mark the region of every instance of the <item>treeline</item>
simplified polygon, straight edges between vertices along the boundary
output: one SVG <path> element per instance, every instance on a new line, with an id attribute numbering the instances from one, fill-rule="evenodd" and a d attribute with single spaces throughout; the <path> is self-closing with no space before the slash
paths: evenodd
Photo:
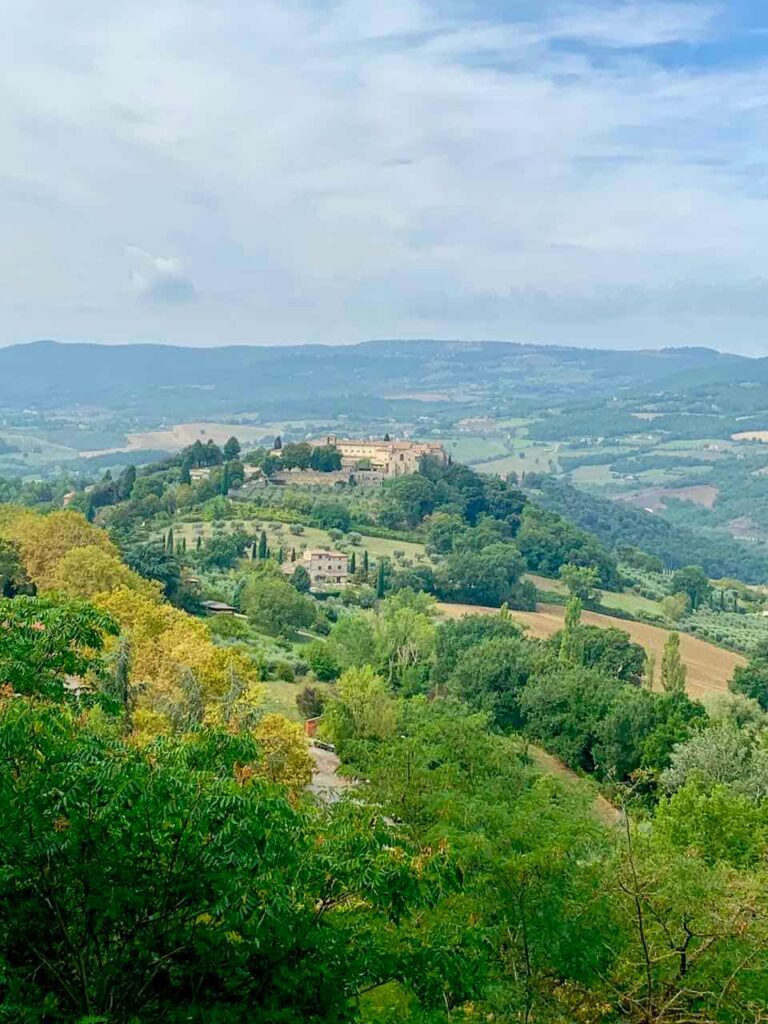
<path id="1" fill-rule="evenodd" d="M 629 546 L 641 549 L 658 557 L 666 568 L 678 568 L 692 564 L 701 565 L 710 578 L 733 577 L 751 583 L 762 583 L 768 576 L 768 557 L 761 552 L 720 532 L 696 532 L 674 525 L 663 518 L 625 504 L 598 498 L 579 490 L 566 482 L 549 477 L 537 479 L 538 488 L 531 493 L 542 505 L 587 530 L 610 548 Z"/>

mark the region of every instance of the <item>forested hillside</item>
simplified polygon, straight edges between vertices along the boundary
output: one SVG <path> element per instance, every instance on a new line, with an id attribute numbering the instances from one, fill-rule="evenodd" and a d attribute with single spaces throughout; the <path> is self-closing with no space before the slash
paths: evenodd
<path id="1" fill-rule="evenodd" d="M 768 554 L 724 534 L 711 530 L 705 534 L 671 523 L 661 516 L 618 502 L 603 499 L 579 490 L 566 482 L 550 478 L 537 481 L 531 493 L 544 506 L 576 523 L 610 547 L 633 546 L 657 556 L 667 568 L 677 568 L 690 564 L 700 564 L 711 577 L 736 577 L 750 583 L 764 583 L 768 577 Z"/>
<path id="2" fill-rule="evenodd" d="M 371 489 L 353 484 L 277 487 L 263 481 L 299 452 L 242 451 L 233 437 L 222 449 L 210 443 L 75 492 L 64 511 L 35 491 L 23 491 L 31 505 L 0 505 L 0 968 L 0 1020 L 49 1024 L 252 1021 L 268 1024 L 477 1024 L 574 1024 L 753 1023 L 768 1007 L 768 753 L 768 650 L 759 644 L 734 672 L 730 692 L 704 705 L 688 696 L 680 636 L 669 632 L 660 665 L 619 627 L 589 626 L 581 615 L 601 587 L 618 594 L 626 569 L 594 537 L 500 480 L 426 461 L 420 473 Z M 538 595 L 529 573 L 558 578 L 568 601 L 561 630 L 537 641 L 514 621 L 515 608 L 534 608 Z M 341 588 L 312 587 L 301 552 L 329 542 L 349 559 L 349 581 Z M 322 783 L 302 726 L 305 719 L 340 761 L 343 775 Z M 694 566 L 671 579 L 692 604 L 712 600 L 712 584 Z M 499 607 L 497 613 L 445 617 L 435 598 Z M 247 462 L 262 468 L 256 484 L 244 482 Z"/>

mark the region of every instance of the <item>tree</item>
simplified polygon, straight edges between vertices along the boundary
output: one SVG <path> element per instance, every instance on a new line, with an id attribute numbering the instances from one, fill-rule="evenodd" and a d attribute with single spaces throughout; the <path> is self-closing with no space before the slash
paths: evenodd
<path id="1" fill-rule="evenodd" d="M 293 792 L 297 792 L 305 787 L 311 780 L 314 763 L 307 749 L 307 742 L 302 729 L 299 725 L 278 714 L 266 714 L 252 731 L 259 748 L 259 757 L 256 768 L 256 773 L 271 782 L 283 785 Z"/>
<path id="2" fill-rule="evenodd" d="M 171 526 L 168 531 L 166 539 L 166 551 L 169 555 L 173 555 L 175 551 L 174 535 L 173 531 L 173 527 Z"/>
<path id="3" fill-rule="evenodd" d="M 339 471 L 342 467 L 342 461 L 340 453 L 335 445 L 329 444 L 316 446 L 312 447 L 309 463 L 310 468 L 316 471 L 324 473 Z"/>
<path id="4" fill-rule="evenodd" d="M 325 694 L 324 690 L 318 687 L 307 686 L 298 693 L 295 699 L 297 707 L 301 715 L 306 719 L 313 719 L 319 717 L 323 711 L 325 700 Z"/>
<path id="5" fill-rule="evenodd" d="M 573 768 L 593 773 L 596 766 L 594 747 L 600 725 L 625 685 L 617 680 L 612 680 L 593 670 L 578 666 L 533 676 L 522 691 L 519 699 L 525 722 L 525 732 Z"/>
<path id="6" fill-rule="evenodd" d="M 396 836 L 378 814 L 348 804 L 320 812 L 291 798 L 279 779 L 301 786 L 309 766 L 295 726 L 268 715 L 257 728 L 258 737 L 208 730 L 143 746 L 127 742 L 109 727 L 90 728 L 66 710 L 19 700 L 0 701 L 0 897 L 3 909 L 0 956 L 3 967 L 3 1010 L 9 1021 L 56 1019 L 65 1024 L 88 1020 L 160 1022 L 181 1021 L 345 1021 L 359 993 L 419 969 L 391 957 L 393 929 L 436 899 L 447 867 L 444 852 L 426 852 Z"/>
<path id="7" fill-rule="evenodd" d="M 312 599 L 298 592 L 282 575 L 259 573 L 253 575 L 246 584 L 241 595 L 241 606 L 255 627 L 272 635 L 291 634 L 298 629 L 311 627 L 315 617 L 315 607 Z"/>
<path id="8" fill-rule="evenodd" d="M 680 646 L 680 634 L 672 631 L 667 638 L 664 648 L 661 665 L 661 684 L 664 691 L 672 693 L 685 691 L 687 671 L 681 659 Z"/>
<path id="9" fill-rule="evenodd" d="M 308 594 L 311 588 L 311 578 L 309 573 L 304 565 L 298 564 L 293 570 L 290 577 L 291 584 L 301 593 Z"/>
<path id="10" fill-rule="evenodd" d="M 507 543 L 491 543 L 480 551 L 464 550 L 451 553 L 438 568 L 436 575 L 436 590 L 443 599 L 481 605 L 498 606 L 506 602 L 512 607 L 535 608 L 535 587 L 519 581 L 526 565 L 515 545 Z"/>
<path id="11" fill-rule="evenodd" d="M 558 659 L 561 665 L 573 667 L 584 664 L 583 634 L 581 628 L 582 601 L 574 596 L 569 599 L 566 606 L 565 613 L 564 628 L 559 635 Z"/>
<path id="12" fill-rule="evenodd" d="M 450 620 L 439 625 L 435 642 L 435 658 L 431 673 L 431 682 L 438 687 L 444 686 L 459 661 L 466 652 L 477 647 L 486 641 L 495 638 L 518 640 L 522 637 L 522 629 L 509 615 L 495 615 L 469 614 L 455 620 Z"/>
<path id="13" fill-rule="evenodd" d="M 662 612 L 666 618 L 673 622 L 678 622 L 688 614 L 691 608 L 691 602 L 687 593 L 682 592 L 664 597 L 661 602 L 661 608 Z"/>
<path id="14" fill-rule="evenodd" d="M 674 594 L 681 593 L 687 594 L 694 611 L 707 602 L 712 591 L 712 587 L 706 574 L 700 566 L 687 566 L 678 570 L 673 574 L 670 586 L 670 593 Z"/>
<path id="15" fill-rule="evenodd" d="M 568 564 L 560 567 L 559 576 L 567 588 L 570 595 L 579 598 L 583 603 L 587 604 L 594 601 L 598 595 L 599 575 L 598 570 L 591 566 L 581 566 Z"/>
<path id="16" fill-rule="evenodd" d="M 646 653 L 642 646 L 633 642 L 627 633 L 620 629 L 613 627 L 605 628 L 579 623 L 571 627 L 572 631 L 566 638 L 566 630 L 561 631 L 553 636 L 548 642 L 555 653 L 559 655 L 565 643 L 568 652 L 565 659 L 577 656 L 579 664 L 602 671 L 605 675 L 636 685 L 641 683 L 646 666 Z"/>
<path id="17" fill-rule="evenodd" d="M 0 528 L 0 532 L 9 540 L 17 543 L 28 578 L 41 590 L 50 589 L 58 562 L 74 547 L 95 546 L 118 558 L 120 553 L 104 531 L 87 522 L 84 516 L 74 511 L 66 510 L 54 512 L 44 516 L 25 511 L 21 512 Z"/>
<path id="18" fill-rule="evenodd" d="M 376 597 L 381 600 L 385 597 L 386 581 L 386 567 L 384 558 L 380 558 L 378 563 L 376 589 Z"/>
<path id="19" fill-rule="evenodd" d="M 338 499 L 330 498 L 320 498 L 314 504 L 312 510 L 312 520 L 318 526 L 325 529 L 338 529 L 344 533 L 349 530 L 350 522 L 350 513 L 346 504 Z"/>
<path id="20" fill-rule="evenodd" d="M 262 560 L 267 558 L 268 552 L 268 544 L 266 531 L 262 530 L 259 539 L 258 543 L 257 558 Z"/>
<path id="21" fill-rule="evenodd" d="M 137 591 L 155 600 L 160 600 L 162 587 L 158 582 L 146 580 L 129 568 L 117 557 L 95 546 L 73 548 L 61 559 L 56 567 L 51 584 L 54 589 L 71 597 L 92 598 L 97 594 L 106 592 L 122 587 Z"/>
<path id="22" fill-rule="evenodd" d="M 237 460 L 241 453 L 241 444 L 235 436 L 231 436 L 225 443 L 223 449 L 223 457 L 226 462 Z"/>
<path id="23" fill-rule="evenodd" d="M 19 694 L 36 694 L 55 699 L 63 699 L 66 683 L 100 672 L 102 665 L 100 656 L 107 638 L 118 634 L 118 627 L 113 618 L 85 601 L 59 598 L 19 596 L 11 600 L 0 598 L 0 682 Z"/>
<path id="24" fill-rule="evenodd" d="M 757 656 L 753 656 L 747 665 L 740 665 L 735 668 L 733 676 L 728 686 L 733 692 L 743 694 L 757 701 L 761 708 L 768 711 L 768 658 L 764 657 L 762 652 L 758 652 Z"/>
<path id="25" fill-rule="evenodd" d="M 366 578 L 367 579 L 369 571 L 369 556 L 368 551 L 366 548 L 363 552 L 363 564 L 362 568 Z"/>
<path id="26" fill-rule="evenodd" d="M 22 562 L 19 546 L 13 542 L 5 540 L 0 537 L 0 597 L 13 598 L 20 590 L 28 588 L 28 583 Z"/>
<path id="27" fill-rule="evenodd" d="M 697 732 L 684 742 L 677 745 L 670 757 L 670 764 L 661 777 L 661 785 L 666 792 L 673 793 L 690 784 L 695 784 L 700 791 L 710 793 L 715 787 L 726 786 L 755 800 L 764 799 L 768 794 L 768 753 L 747 733 L 732 722 L 725 721 Z"/>
<path id="28" fill-rule="evenodd" d="M 448 678 L 447 690 L 474 710 L 487 712 L 492 722 L 501 729 L 519 729 L 522 724 L 519 699 L 533 668 L 533 651 L 529 643 L 523 640 L 521 636 L 511 635 L 490 637 L 464 651 Z"/>
<path id="29" fill-rule="evenodd" d="M 274 439 L 273 446 L 273 451 L 280 451 L 283 446 L 281 436 L 277 435 Z"/>
<path id="30" fill-rule="evenodd" d="M 315 641 L 307 647 L 305 655 L 310 667 L 319 681 L 324 682 L 329 682 L 335 679 L 339 673 L 339 666 L 334 657 L 332 648 L 325 641 Z"/>
<path id="31" fill-rule="evenodd" d="M 377 658 L 376 635 L 371 615 L 364 613 L 347 613 L 339 616 L 338 621 L 333 625 L 327 644 L 333 654 L 334 660 L 342 670 L 352 667 L 374 664 Z"/>
<path id="32" fill-rule="evenodd" d="M 371 666 L 346 669 L 339 679 L 334 696 L 325 703 L 324 729 L 337 745 L 353 740 L 385 740 L 393 735 L 397 727 L 397 702 L 382 678 L 376 674 Z"/>
<path id="33" fill-rule="evenodd" d="M 353 551 L 349 560 L 349 574 L 353 576 L 356 571 L 356 553 Z"/>

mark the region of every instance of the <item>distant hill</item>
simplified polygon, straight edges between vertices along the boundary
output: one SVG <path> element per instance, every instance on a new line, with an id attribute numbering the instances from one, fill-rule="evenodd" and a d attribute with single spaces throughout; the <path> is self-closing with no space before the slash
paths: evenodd
<path id="1" fill-rule="evenodd" d="M 768 379 L 768 360 L 752 360 L 703 348 L 666 349 L 658 351 L 611 351 L 490 342 L 391 340 L 348 346 L 326 346 L 185 348 L 143 344 L 112 346 L 43 341 L 0 349 L 0 409 L 15 410 L 31 407 L 44 411 L 76 405 L 101 406 L 142 417 L 156 416 L 199 419 L 258 408 L 263 415 L 284 417 L 338 415 L 343 404 L 353 413 L 363 407 L 367 415 L 385 414 L 388 409 L 429 401 L 431 407 L 481 404 L 486 408 L 515 402 L 520 411 L 530 411 L 552 402 L 612 396 L 632 390 L 658 390 L 688 382 Z"/>

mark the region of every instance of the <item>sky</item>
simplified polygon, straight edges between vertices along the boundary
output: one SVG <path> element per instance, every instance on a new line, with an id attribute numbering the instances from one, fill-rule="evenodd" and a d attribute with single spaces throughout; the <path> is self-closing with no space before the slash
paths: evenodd
<path id="1" fill-rule="evenodd" d="M 768 5 L 762 0 L 682 3 L 648 0 L 134 0 L 127 5 L 94 0 L 4 0 L 0 56 L 0 346 L 42 338 L 197 345 L 335 343 L 394 337 L 486 339 L 628 348 L 691 344 L 768 356 Z"/>

